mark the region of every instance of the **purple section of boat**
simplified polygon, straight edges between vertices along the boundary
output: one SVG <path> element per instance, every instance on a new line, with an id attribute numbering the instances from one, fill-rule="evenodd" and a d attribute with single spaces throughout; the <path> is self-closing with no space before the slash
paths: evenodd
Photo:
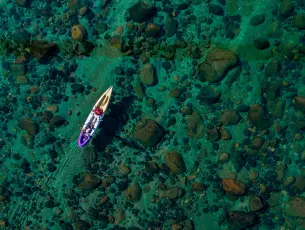
<path id="1" fill-rule="evenodd" d="M 91 138 L 92 137 L 84 132 L 81 132 L 79 137 L 78 140 L 78 145 L 79 147 L 83 147 L 86 146 L 89 142 Z"/>

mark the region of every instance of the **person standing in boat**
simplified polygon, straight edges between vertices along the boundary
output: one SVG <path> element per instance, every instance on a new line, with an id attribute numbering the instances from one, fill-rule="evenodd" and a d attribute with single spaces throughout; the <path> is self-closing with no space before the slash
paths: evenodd
<path id="1" fill-rule="evenodd" d="M 94 127 L 94 125 L 97 121 L 97 117 L 94 117 L 93 119 L 84 130 L 86 134 L 90 134 Z M 101 116 L 103 114 L 103 110 L 101 108 L 97 107 L 92 111 L 96 114 L 94 115 Z"/>

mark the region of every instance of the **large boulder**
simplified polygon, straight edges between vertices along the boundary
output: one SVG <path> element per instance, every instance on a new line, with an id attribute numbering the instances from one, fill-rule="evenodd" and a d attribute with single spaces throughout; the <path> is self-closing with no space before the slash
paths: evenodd
<path id="1" fill-rule="evenodd" d="M 305 97 L 300 96 L 296 96 L 295 99 L 295 106 L 299 111 L 304 112 L 305 112 Z"/>
<path id="2" fill-rule="evenodd" d="M 134 183 L 128 187 L 126 191 L 125 189 L 124 195 L 125 197 L 128 201 L 137 202 L 141 199 L 142 195 L 142 191 L 141 187 L 138 183 Z"/>
<path id="3" fill-rule="evenodd" d="M 27 131 L 30 135 L 34 135 L 38 133 L 39 131 L 39 125 L 30 118 L 24 118 L 19 121 L 19 127 Z"/>
<path id="4" fill-rule="evenodd" d="M 222 114 L 221 117 L 221 121 L 224 126 L 228 126 L 235 125 L 239 122 L 241 117 L 240 116 L 238 112 L 232 109 L 227 109 L 229 110 L 225 110 Z"/>
<path id="5" fill-rule="evenodd" d="M 222 180 L 222 184 L 224 191 L 225 191 L 230 194 L 238 196 L 240 195 L 244 195 L 246 191 L 246 185 L 241 181 L 230 178 L 225 178 Z"/>
<path id="6" fill-rule="evenodd" d="M 156 83 L 157 79 L 154 69 L 153 65 L 149 63 L 146 63 L 141 69 L 139 73 L 139 78 L 144 85 L 148 85 L 150 86 Z"/>
<path id="7" fill-rule="evenodd" d="M 19 29 L 15 31 L 14 32 L 12 35 L 12 40 L 16 43 L 20 44 L 24 44 L 30 41 L 31 39 L 31 34 L 27 31 L 23 29 Z"/>
<path id="8" fill-rule="evenodd" d="M 156 7 L 152 5 L 147 4 L 141 1 L 139 1 L 130 8 L 129 9 L 129 15 L 132 20 L 136 22 L 140 23 L 144 22 L 148 20 L 156 15 Z"/>
<path id="9" fill-rule="evenodd" d="M 298 28 L 298 29 L 303 30 L 305 29 L 305 15 L 304 13 L 300 13 L 293 17 L 292 22 L 293 25 Z"/>
<path id="10" fill-rule="evenodd" d="M 84 172 L 81 178 L 81 182 L 78 184 L 78 188 L 81 190 L 87 191 L 91 191 L 97 188 L 101 184 L 101 180 L 93 174 L 89 172 Z"/>
<path id="11" fill-rule="evenodd" d="M 221 95 L 220 91 L 219 91 L 213 87 L 208 85 L 206 86 L 201 87 L 199 92 L 196 98 L 197 99 L 201 102 L 208 105 L 212 104 L 217 102 L 221 96 Z"/>
<path id="12" fill-rule="evenodd" d="M 197 111 L 194 111 L 191 115 L 187 117 L 187 133 L 189 137 L 194 138 L 200 138 L 204 137 L 205 133 L 204 122 L 201 116 L 200 115 Z"/>
<path id="13" fill-rule="evenodd" d="M 171 171 L 171 172 L 176 174 L 180 174 L 184 173 L 186 169 L 184 161 L 181 155 L 181 154 L 178 153 L 174 151 L 167 151 L 164 157 L 164 161 L 166 165 Z"/>
<path id="14" fill-rule="evenodd" d="M 233 52 L 229 50 L 218 48 L 214 48 L 216 49 L 211 50 L 208 55 L 205 61 L 200 64 L 199 65 L 197 70 L 200 75 L 201 80 L 206 80 L 209 82 L 217 82 L 223 79 L 226 75 L 229 70 L 237 65 L 238 58 L 236 54 Z"/>
<path id="15" fill-rule="evenodd" d="M 57 116 L 52 117 L 49 122 L 49 123 L 52 127 L 57 128 L 62 126 L 66 124 L 67 122 L 65 119 L 60 116 L 56 115 Z"/>
<path id="16" fill-rule="evenodd" d="M 135 140 L 136 140 L 145 146 L 151 146 L 151 147 L 156 145 L 163 135 L 164 133 L 164 129 L 155 121 L 151 119 L 141 119 L 136 125 L 133 132 L 133 136 Z"/>
<path id="17" fill-rule="evenodd" d="M 39 40 L 31 42 L 30 49 L 31 55 L 37 59 L 40 63 L 43 62 L 47 62 L 58 53 L 59 49 L 57 45 L 54 43 L 50 43 L 43 41 L 37 41 Z"/>
<path id="18" fill-rule="evenodd" d="M 237 230 L 249 228 L 257 223 L 258 217 L 257 219 L 257 215 L 251 212 L 237 211 L 230 211 L 227 213 L 227 217 L 226 220 L 230 230 L 231 229 Z"/>
<path id="19" fill-rule="evenodd" d="M 303 197 L 292 197 L 287 201 L 286 202 L 284 208 L 285 214 L 292 217 L 305 218 L 305 198 Z"/>
<path id="20" fill-rule="evenodd" d="M 253 106 L 252 104 L 248 112 L 248 118 L 251 124 L 255 125 L 258 130 L 262 130 L 268 127 L 270 124 L 268 117 L 268 113 L 267 112 L 263 106 L 259 104 L 254 104 Z"/>
<path id="21" fill-rule="evenodd" d="M 294 2 L 291 0 L 285 0 L 283 1 L 282 1 L 280 5 L 280 9 L 279 11 L 282 16 L 289 17 L 293 12 L 295 8 Z"/>

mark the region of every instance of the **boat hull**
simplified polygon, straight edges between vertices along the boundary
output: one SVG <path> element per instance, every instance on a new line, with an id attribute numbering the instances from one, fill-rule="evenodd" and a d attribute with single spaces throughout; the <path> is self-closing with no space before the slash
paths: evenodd
<path id="1" fill-rule="evenodd" d="M 94 135 L 97 130 L 98 127 L 102 121 L 109 104 L 112 91 L 112 85 L 110 88 L 105 91 L 105 92 L 99 99 L 95 104 L 89 114 L 82 128 L 82 130 L 79 136 L 78 141 L 78 146 L 81 147 L 85 147 L 90 142 Z M 98 106 L 104 112 L 100 115 L 97 115 L 94 111 Z M 90 127 L 90 132 L 86 132 L 85 130 L 89 128 L 87 127 Z"/>

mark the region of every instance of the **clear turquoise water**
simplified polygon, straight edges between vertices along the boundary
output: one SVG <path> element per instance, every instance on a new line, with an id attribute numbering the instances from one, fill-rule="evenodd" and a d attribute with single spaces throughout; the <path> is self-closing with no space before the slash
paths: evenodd
<path id="1" fill-rule="evenodd" d="M 305 159 L 303 137 L 305 126 L 305 94 L 303 73 L 305 16 L 303 1 L 249 0 L 122 1 L 116 0 L 91 1 L 87 0 L 60 1 L 56 0 L 1 0 L 0 5 L 0 74 L 0 119 L 0 229 L 171 229 L 175 230 L 258 229 L 305 229 L 304 193 L 305 183 L 303 163 Z M 115 87 L 103 122 L 89 145 L 82 149 L 76 145 L 81 127 L 97 99 L 110 86 Z"/>

